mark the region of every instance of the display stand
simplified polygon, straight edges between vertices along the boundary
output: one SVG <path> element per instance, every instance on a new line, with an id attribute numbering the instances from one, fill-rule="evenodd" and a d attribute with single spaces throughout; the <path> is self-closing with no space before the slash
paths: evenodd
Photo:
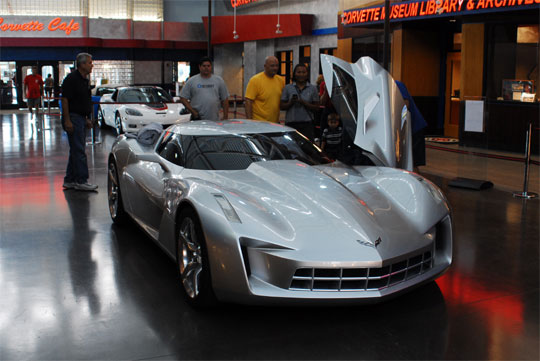
<path id="1" fill-rule="evenodd" d="M 525 156 L 524 182 L 523 191 L 521 192 L 517 191 L 513 192 L 513 196 L 518 198 L 529 199 L 538 197 L 538 194 L 530 192 L 528 192 L 529 171 L 530 161 L 530 151 L 532 131 L 532 123 L 529 123 L 529 128 L 526 135 Z"/>

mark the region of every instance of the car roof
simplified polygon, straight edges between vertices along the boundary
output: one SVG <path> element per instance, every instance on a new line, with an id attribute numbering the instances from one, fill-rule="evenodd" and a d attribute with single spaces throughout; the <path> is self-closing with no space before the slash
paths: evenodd
<path id="1" fill-rule="evenodd" d="M 98 85 L 97 88 L 109 88 L 122 87 L 129 86 L 125 84 L 100 84 L 102 85 Z"/>
<path id="2" fill-rule="evenodd" d="M 181 123 L 173 126 L 168 129 L 169 132 L 173 132 L 177 134 L 194 135 L 215 135 L 238 134 L 276 133 L 295 131 L 292 128 L 276 123 L 261 121 L 242 119 L 231 119 L 233 120 L 215 121 L 193 121 L 185 123 Z"/>
<path id="3" fill-rule="evenodd" d="M 95 95 L 99 89 L 111 89 L 128 86 L 125 84 L 102 84 L 95 86 L 92 90 L 92 94 Z"/>

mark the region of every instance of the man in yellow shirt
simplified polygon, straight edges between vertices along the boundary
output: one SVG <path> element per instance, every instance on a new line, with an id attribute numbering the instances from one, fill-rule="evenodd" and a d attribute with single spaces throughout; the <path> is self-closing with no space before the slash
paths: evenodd
<path id="1" fill-rule="evenodd" d="M 264 71 L 253 76 L 248 83 L 245 96 L 245 101 L 246 115 L 248 119 L 264 120 L 277 123 L 279 122 L 280 108 L 280 99 L 282 91 L 285 85 L 284 78 L 277 74 L 279 63 L 277 58 L 273 56 L 266 57 L 264 65 Z"/>

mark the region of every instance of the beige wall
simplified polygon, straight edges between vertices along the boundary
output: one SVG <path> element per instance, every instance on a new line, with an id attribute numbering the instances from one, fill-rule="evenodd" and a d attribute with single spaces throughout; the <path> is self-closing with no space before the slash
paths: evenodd
<path id="1" fill-rule="evenodd" d="M 350 38 L 346 39 L 338 39 L 336 52 L 333 55 L 343 60 L 350 62 L 352 61 L 352 40 L 353 39 Z"/>
<path id="2" fill-rule="evenodd" d="M 391 63 L 391 74 L 395 80 L 402 81 L 402 61 L 401 59 L 403 51 L 403 29 L 397 29 L 393 31 L 391 46 L 391 52 L 392 56 Z"/>
<path id="3" fill-rule="evenodd" d="M 375 0 L 339 0 L 339 11 L 342 11 L 350 9 L 367 7 L 373 5 L 384 3 L 384 1 L 380 0 L 379 1 Z M 333 0 L 328 0 L 331 1 Z"/>
<path id="4" fill-rule="evenodd" d="M 407 87 L 412 96 L 438 96 L 440 64 L 440 56 L 438 40 L 438 34 L 435 32 L 429 32 L 417 30 L 397 30 L 393 32 L 392 53 L 392 74 L 394 78 L 403 82 Z"/>
<path id="5" fill-rule="evenodd" d="M 482 92 L 484 48 L 484 24 L 462 24 L 461 67 L 461 85 L 460 98 L 475 96 L 482 96 Z"/>
<path id="6" fill-rule="evenodd" d="M 134 84 L 157 84 L 161 83 L 162 65 L 162 61 L 134 61 L 134 78 L 133 80 Z"/>
<path id="7" fill-rule="evenodd" d="M 244 88 L 243 79 L 242 54 L 244 50 L 243 44 L 240 43 L 236 44 L 231 44 L 219 45 L 214 47 L 214 54 L 216 59 L 225 59 L 222 61 L 214 63 L 214 73 L 222 77 L 228 89 L 230 96 L 236 95 L 242 97 Z"/>

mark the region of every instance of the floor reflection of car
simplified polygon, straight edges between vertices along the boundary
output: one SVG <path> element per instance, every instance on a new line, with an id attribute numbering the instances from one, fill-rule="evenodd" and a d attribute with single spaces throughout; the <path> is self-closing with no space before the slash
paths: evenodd
<path id="1" fill-rule="evenodd" d="M 112 94 L 106 94 L 101 97 L 100 106 L 98 112 L 98 118 L 103 120 L 102 124 L 110 126 L 115 128 L 118 134 L 126 132 L 135 132 L 150 123 L 159 123 L 166 127 L 170 125 L 188 121 L 190 120 L 190 114 L 184 114 L 184 108 L 183 104 L 175 102 L 168 92 L 157 86 L 131 86 L 116 88 Z"/>
<path id="2" fill-rule="evenodd" d="M 249 303 L 351 303 L 372 302 L 391 297 L 433 280 L 450 266 L 452 255 L 452 227 L 448 204 L 441 192 L 434 184 L 417 174 L 391 167 L 376 157 L 370 165 L 350 166 L 330 159 L 317 147 L 293 129 L 276 124 L 246 120 L 235 120 L 226 122 L 189 122 L 168 128 L 154 146 L 141 143 L 135 138 L 120 136 L 112 147 L 108 162 L 108 193 L 110 214 L 115 223 L 122 224 L 130 217 L 176 262 L 186 300 L 195 305 L 206 305 L 216 300 Z"/>

